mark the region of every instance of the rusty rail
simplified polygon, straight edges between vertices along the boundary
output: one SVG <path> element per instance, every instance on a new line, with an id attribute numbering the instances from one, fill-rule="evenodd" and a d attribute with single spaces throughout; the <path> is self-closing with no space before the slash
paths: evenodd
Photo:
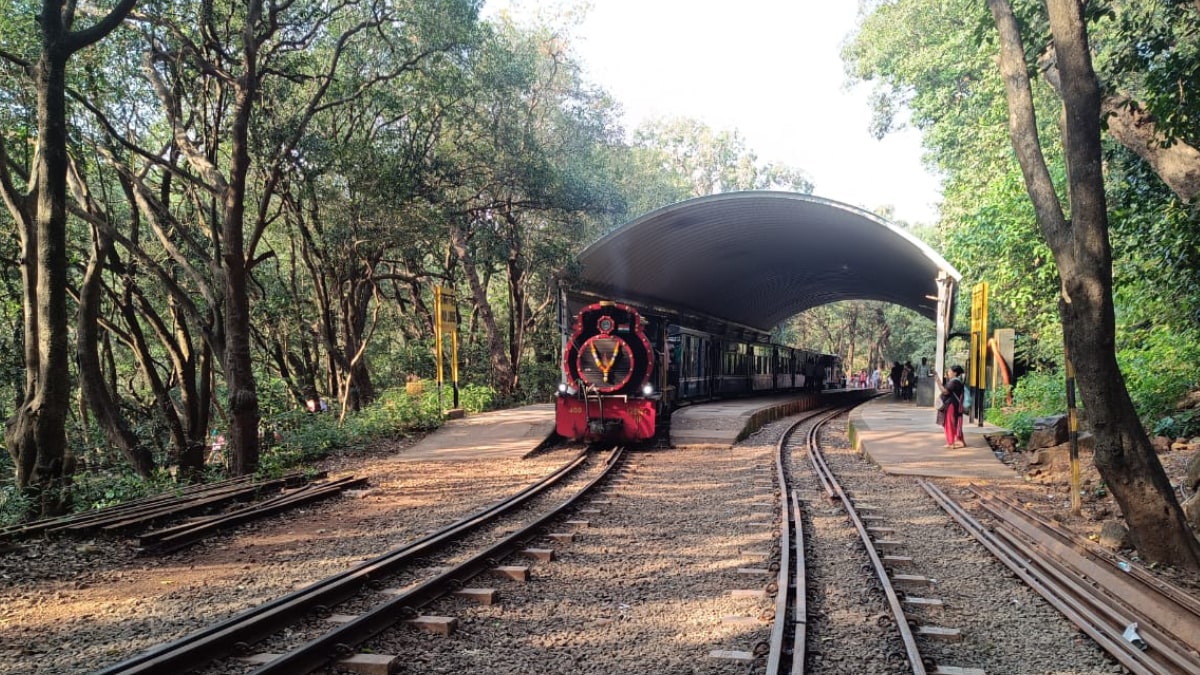
<path id="1" fill-rule="evenodd" d="M 1159 617 L 1154 617 L 1133 605 L 1150 602 L 1131 586 L 1122 584 L 1123 589 L 1112 595 L 1103 589 L 1101 580 L 1087 575 L 1101 573 L 1101 566 L 1085 560 L 1078 550 L 1086 546 L 1066 546 L 1058 533 L 1049 533 L 1025 510 L 983 494 L 980 505 L 1001 522 L 994 531 L 984 526 L 961 505 L 927 480 L 918 482 L 935 502 L 1004 564 L 1127 669 L 1138 675 L 1171 675 L 1200 672 L 1200 658 L 1176 636 L 1163 632 Z M 1115 575 L 1103 575 L 1111 584 L 1125 575 L 1114 564 Z M 1117 595 L 1132 594 L 1121 600 Z M 1194 619 L 1188 623 L 1195 629 Z"/>
<path id="2" fill-rule="evenodd" d="M 330 607 L 355 595 L 381 577 L 393 574 L 418 558 L 444 548 L 465 534 L 476 530 L 560 482 L 586 461 L 588 453 L 584 451 L 553 473 L 506 499 L 483 509 L 422 538 L 324 580 L 169 643 L 154 648 L 121 662 L 94 672 L 93 675 L 176 675 L 200 668 L 215 660 L 236 652 L 294 623 L 319 607 Z"/>

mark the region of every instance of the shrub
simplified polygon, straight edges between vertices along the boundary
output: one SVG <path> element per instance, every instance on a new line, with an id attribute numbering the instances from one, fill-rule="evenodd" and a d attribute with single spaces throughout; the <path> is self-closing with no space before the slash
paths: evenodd
<path id="1" fill-rule="evenodd" d="M 1017 437 L 1020 444 L 1026 443 L 1033 429 L 1033 423 L 1036 418 L 1064 412 L 1066 408 L 1065 378 L 1060 370 L 1047 370 L 1028 373 L 1019 379 L 1013 390 L 1013 406 L 990 408 L 987 413 L 987 420 L 996 425 L 1010 429 Z"/>

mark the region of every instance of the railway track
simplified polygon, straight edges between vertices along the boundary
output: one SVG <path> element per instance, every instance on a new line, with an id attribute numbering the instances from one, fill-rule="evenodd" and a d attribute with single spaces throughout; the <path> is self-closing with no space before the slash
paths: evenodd
<path id="1" fill-rule="evenodd" d="M 991 529 L 973 517 L 967 509 L 929 481 L 921 481 L 921 486 L 955 520 L 993 554 L 1129 671 L 1138 675 L 1180 675 L 1200 672 L 1200 603 L 1189 594 L 1143 572 L 1125 560 L 1099 548 L 1011 500 L 972 486 L 978 505 L 997 522 Z"/>
<path id="2" fill-rule="evenodd" d="M 328 616 L 334 609 L 361 594 L 376 592 L 388 579 L 421 563 L 502 517 L 511 514 L 545 492 L 562 484 L 589 460 L 586 450 L 549 476 L 513 496 L 410 543 L 301 590 L 245 612 L 237 616 L 98 671 L 94 675 L 162 675 L 195 671 L 226 656 L 250 654 L 251 646 L 272 635 L 277 635 L 311 618 Z M 545 524 L 572 508 L 578 498 L 611 474 L 624 455 L 619 449 L 609 454 L 602 471 L 577 494 L 481 551 L 435 575 L 405 587 L 392 598 L 352 617 L 339 627 L 285 653 L 259 657 L 262 664 L 255 673 L 309 673 L 337 660 L 354 659 L 353 647 L 399 621 L 419 621 L 418 609 L 444 594 L 463 590 L 466 580 L 498 565 L 500 560 L 521 550 Z"/>
<path id="3" fill-rule="evenodd" d="M 812 470 L 828 500 L 841 504 L 869 559 L 870 568 L 890 610 L 892 623 L 903 647 L 910 671 L 915 675 L 925 675 L 928 671 L 913 629 L 913 621 L 906 613 L 903 602 L 904 596 L 893 584 L 894 567 L 910 562 L 904 557 L 880 552 L 897 543 L 882 537 L 892 529 L 870 524 L 880 521 L 879 507 L 857 502 L 842 486 L 826 461 L 820 446 L 820 430 L 829 421 L 844 413 L 843 409 L 819 412 L 799 419 L 781 435 L 776 451 L 779 491 L 785 498 L 780 500 L 780 526 L 778 577 L 775 585 L 779 590 L 766 664 L 767 675 L 804 675 L 806 661 L 808 614 L 806 595 L 808 590 L 803 529 L 804 506 L 799 492 L 792 483 L 788 447 L 793 434 L 807 423 L 805 446 Z M 939 627 L 922 626 L 918 629 L 930 635 L 945 630 Z M 972 672 L 959 668 L 939 668 L 937 672 Z M 912 574 L 894 578 L 913 580 Z"/>

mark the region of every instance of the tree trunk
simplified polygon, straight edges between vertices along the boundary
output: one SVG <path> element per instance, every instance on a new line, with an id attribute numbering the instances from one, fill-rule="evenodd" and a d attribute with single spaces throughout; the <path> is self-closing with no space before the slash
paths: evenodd
<path id="1" fill-rule="evenodd" d="M 503 334 L 496 321 L 485 287 L 481 280 L 470 251 L 468 238 L 462 227 L 453 223 L 450 227 L 451 242 L 472 292 L 473 299 L 485 329 L 494 378 L 499 395 L 505 399 L 510 398 L 513 393 L 512 387 L 514 367 L 508 356 Z"/>
<path id="2" fill-rule="evenodd" d="M 154 471 L 154 459 L 149 449 L 142 445 L 128 427 L 113 396 L 105 382 L 99 354 L 99 317 L 103 263 L 114 248 L 112 239 L 97 228 L 93 228 L 93 242 L 92 253 L 80 288 L 79 309 L 76 325 L 76 355 L 82 394 L 109 443 L 117 447 L 138 475 L 148 478 Z"/>
<path id="3" fill-rule="evenodd" d="M 229 442 L 232 455 L 232 474 L 239 475 L 254 473 L 259 465 L 259 405 L 251 358 L 250 308 L 247 288 L 248 278 L 244 230 L 247 176 L 250 164 L 249 125 L 259 84 L 257 35 L 262 17 L 262 0 L 251 0 L 248 6 L 242 38 L 244 71 L 236 89 L 230 152 L 230 177 L 222 198 L 222 230 L 225 314 L 224 364 L 230 419 Z"/>
<path id="4" fill-rule="evenodd" d="M 1188 528 L 1173 491 L 1139 421 L 1115 358 L 1115 322 L 1112 298 L 1111 257 L 1101 158 L 1101 91 L 1091 63 L 1086 26 L 1078 0 L 1046 0 L 1058 64 L 1062 73 L 1063 131 L 1069 182 L 1070 221 L 1065 217 L 1046 166 L 1038 137 L 1027 66 L 1016 19 L 1007 0 L 988 0 L 1002 41 L 1000 63 L 1009 102 L 1010 134 L 1040 226 L 1055 257 L 1062 282 L 1059 304 L 1066 344 L 1074 364 L 1081 395 L 1096 442 L 1095 463 L 1117 501 L 1128 524 L 1132 542 L 1146 560 L 1200 570 L 1200 544 Z"/>
<path id="5" fill-rule="evenodd" d="M 66 200 L 65 64 L 67 56 L 52 29 L 44 27 L 45 40 L 42 54 L 35 70 L 38 104 L 38 135 L 33 178 L 35 213 L 24 234 L 25 251 L 26 387 L 23 402 L 8 425 L 6 440 L 11 454 L 18 459 L 18 484 L 37 498 L 36 509 L 42 516 L 60 513 L 66 506 L 62 490 L 68 483 L 65 424 L 70 396 L 67 307 Z M 57 12 L 58 7 L 45 8 Z"/>

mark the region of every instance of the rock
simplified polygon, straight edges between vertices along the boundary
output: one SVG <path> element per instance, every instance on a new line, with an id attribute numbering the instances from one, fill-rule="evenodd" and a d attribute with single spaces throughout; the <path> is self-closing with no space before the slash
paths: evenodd
<path id="1" fill-rule="evenodd" d="M 1069 449 L 1069 444 L 1064 443 L 1051 447 L 1046 447 L 1038 450 L 1030 461 L 1031 465 L 1039 465 L 1048 467 L 1057 462 L 1065 462 L 1069 461 L 1070 454 Z"/>
<path id="2" fill-rule="evenodd" d="M 1171 447 L 1171 439 L 1160 435 L 1152 437 L 1151 444 L 1156 453 L 1164 453 L 1170 451 Z"/>
<path id="3" fill-rule="evenodd" d="M 1028 451 L 1060 445 L 1068 440 L 1068 429 L 1067 418 L 1064 414 L 1050 417 L 1038 418 L 1034 421 L 1034 428 L 1029 440 L 1026 445 Z"/>
<path id="4" fill-rule="evenodd" d="M 1200 486 L 1200 452 L 1190 458 L 1187 464 L 1185 480 L 1185 486 L 1191 491 L 1197 491 Z"/>
<path id="5" fill-rule="evenodd" d="M 1094 453 L 1095 449 L 1095 436 L 1090 432 L 1079 432 L 1077 440 L 1078 446 L 1080 453 Z"/>
<path id="6" fill-rule="evenodd" d="M 1015 436 L 1011 434 L 1005 434 L 1001 435 L 988 435 L 984 437 L 994 450 L 1007 453 L 1014 453 L 1018 451 L 1017 444 L 1017 440 Z"/>
<path id="7" fill-rule="evenodd" d="M 1127 528 L 1119 522 L 1114 520 L 1107 520 L 1102 526 L 1099 538 L 1099 543 L 1103 546 L 1112 550 L 1120 550 L 1129 546 L 1129 534 Z"/>
<path id="8" fill-rule="evenodd" d="M 1200 529 L 1200 492 L 1198 492 L 1182 504 L 1182 509 L 1187 520 L 1192 525 L 1193 529 Z"/>

